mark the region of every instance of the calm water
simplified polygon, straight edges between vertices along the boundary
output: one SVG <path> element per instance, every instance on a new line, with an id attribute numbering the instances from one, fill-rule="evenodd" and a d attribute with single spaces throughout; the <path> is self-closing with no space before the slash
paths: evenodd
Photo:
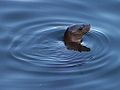
<path id="1" fill-rule="evenodd" d="M 120 90 L 120 24 L 120 0 L 0 0 L 0 90 Z M 88 47 L 91 48 L 91 52 L 79 52 L 68 50 L 66 48 L 63 41 L 63 36 L 66 28 L 73 24 L 79 24 L 82 23 L 88 23 L 92 25 L 91 30 L 83 39 L 83 44 Z"/>

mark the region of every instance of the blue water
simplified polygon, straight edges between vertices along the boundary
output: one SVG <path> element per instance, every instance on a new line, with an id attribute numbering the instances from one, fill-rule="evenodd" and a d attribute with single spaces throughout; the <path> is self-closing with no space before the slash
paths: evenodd
<path id="1" fill-rule="evenodd" d="M 0 90 L 120 90 L 120 29 L 120 0 L 0 0 Z M 91 28 L 90 32 L 85 35 L 83 39 L 83 44 L 92 50 L 89 52 L 79 52 L 71 50 L 66 49 L 63 39 L 64 33 L 67 27 L 74 24 L 79 24 L 81 23 L 87 23 L 91 24 Z"/>

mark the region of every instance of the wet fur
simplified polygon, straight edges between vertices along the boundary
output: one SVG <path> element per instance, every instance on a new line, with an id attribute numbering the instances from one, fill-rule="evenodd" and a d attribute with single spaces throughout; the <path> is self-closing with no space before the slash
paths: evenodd
<path id="1" fill-rule="evenodd" d="M 72 28 L 67 28 L 67 29 L 64 34 L 64 44 L 66 45 L 67 49 L 81 52 L 82 51 L 90 51 L 90 48 L 87 47 L 82 45 L 81 42 L 82 42 L 82 38 L 85 33 L 83 34 L 84 33 L 80 33 L 80 34 L 75 36 L 74 33 L 73 33 L 70 31 L 68 31 Z M 75 41 L 73 39 L 74 37 Z M 73 27 L 72 29 L 74 30 Z M 78 39 L 79 37 L 79 41 Z M 76 29 L 76 28 L 75 27 L 75 29 Z M 76 30 L 76 32 L 77 32 L 77 31 Z"/>

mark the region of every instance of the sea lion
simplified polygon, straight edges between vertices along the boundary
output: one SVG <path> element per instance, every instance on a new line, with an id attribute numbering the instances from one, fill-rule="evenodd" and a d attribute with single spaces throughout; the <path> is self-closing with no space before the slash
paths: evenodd
<path id="1" fill-rule="evenodd" d="M 90 48 L 87 47 L 82 45 L 81 42 L 82 42 L 82 38 L 86 33 L 90 31 L 90 24 L 82 24 L 80 25 L 73 25 L 67 28 L 67 29 L 64 34 L 64 44 L 66 45 L 67 49 L 73 50 L 81 52 L 82 51 L 90 51 Z"/>

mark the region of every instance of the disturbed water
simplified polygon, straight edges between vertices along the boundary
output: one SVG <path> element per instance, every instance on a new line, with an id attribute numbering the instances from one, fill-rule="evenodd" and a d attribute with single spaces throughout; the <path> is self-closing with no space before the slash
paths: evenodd
<path id="1" fill-rule="evenodd" d="M 0 90 L 119 90 L 120 86 L 120 79 L 119 81 L 120 73 L 120 47 L 119 49 L 120 43 L 120 17 L 119 19 L 120 13 L 120 0 L 59 0 L 0 0 L 0 73 Z M 63 39 L 64 33 L 67 27 L 74 24 L 79 24 L 81 23 L 87 23 L 91 24 L 91 31 L 84 36 L 83 40 L 83 44 L 92 50 L 89 52 L 79 52 L 66 49 Z"/>

